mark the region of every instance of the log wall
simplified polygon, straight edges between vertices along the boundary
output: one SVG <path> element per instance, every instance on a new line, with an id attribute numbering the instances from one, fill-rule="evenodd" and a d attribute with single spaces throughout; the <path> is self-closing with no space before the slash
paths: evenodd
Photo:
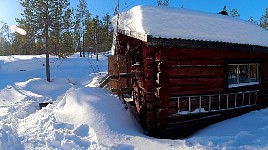
<path id="1" fill-rule="evenodd" d="M 225 59 L 235 58 L 236 59 L 240 59 L 244 58 L 249 59 L 261 59 L 263 62 L 263 72 L 261 76 L 263 77 L 263 85 L 261 91 L 267 94 L 268 90 L 267 82 L 268 80 L 268 66 L 267 62 L 268 54 L 264 53 L 245 52 L 237 51 L 226 50 L 198 49 L 188 49 L 164 48 L 160 48 L 156 54 L 156 61 L 158 62 L 157 69 L 157 77 L 156 82 L 158 83 L 158 87 L 156 91 L 156 95 L 160 100 L 166 104 L 166 108 L 161 111 L 168 116 L 162 118 L 175 118 L 170 116 L 179 112 L 180 111 L 189 111 L 188 99 L 180 101 L 181 110 L 178 109 L 178 101 L 170 99 L 168 97 L 189 96 L 193 95 L 216 94 L 221 94 L 226 93 L 225 84 L 225 72 L 224 67 Z M 212 99 L 212 109 L 216 108 L 218 111 L 219 107 L 219 101 L 216 97 L 216 100 Z M 191 111 L 195 110 L 199 107 L 199 103 L 192 100 Z M 230 97 L 230 108 L 233 107 L 234 97 Z M 170 121 L 164 121 L 168 124 L 162 124 L 162 126 L 169 126 L 171 121 L 168 119 Z M 224 106 L 225 101 L 220 104 L 223 108 L 228 106 Z M 237 101 L 238 105 L 241 100 L 239 96 Z M 208 105 L 204 105 L 202 108 L 207 109 Z M 203 100 L 203 104 L 209 100 Z M 179 120 L 180 117 L 176 118 Z M 252 100 L 254 99 L 252 96 Z"/>
<path id="2" fill-rule="evenodd" d="M 189 105 L 187 99 L 181 100 L 179 104 L 182 107 L 178 108 L 178 100 L 170 98 L 172 97 L 211 94 L 222 94 L 226 93 L 225 84 L 225 59 L 251 59 L 262 59 L 262 86 L 260 90 L 264 93 L 268 93 L 268 54 L 235 50 L 227 50 L 207 49 L 201 48 L 197 49 L 187 48 L 169 48 L 153 46 L 150 46 L 146 43 L 133 38 L 121 35 L 122 43 L 120 47 L 126 49 L 121 51 L 123 55 L 127 54 L 132 75 L 131 82 L 133 89 L 132 95 L 135 103 L 135 107 L 144 128 L 153 136 L 160 133 L 172 133 L 174 131 L 178 132 L 184 128 L 177 127 L 183 123 L 185 129 L 189 124 L 184 122 L 190 119 L 193 121 L 194 119 L 200 120 L 200 117 L 204 117 L 204 115 L 181 115 L 175 114 L 179 111 L 185 111 L 189 110 Z M 212 98 L 211 109 L 218 109 L 220 104 L 220 109 L 235 108 L 235 103 L 231 100 L 227 106 L 224 95 L 220 101 L 216 98 Z M 138 64 L 134 64 L 132 58 L 136 53 L 141 53 L 141 62 Z M 191 108 L 193 110 L 198 109 L 199 105 L 194 99 Z M 206 104 L 209 104 L 208 99 L 203 99 L 204 110 L 209 110 Z M 248 103 L 252 104 L 257 101 L 253 95 L 248 95 L 251 99 Z M 234 114 L 226 112 L 215 115 L 228 114 L 223 117 L 217 117 L 220 118 L 227 118 Z M 236 101 L 238 106 L 242 105 L 241 94 Z M 245 108 L 245 111 L 231 111 L 239 114 L 253 109 L 251 108 Z M 130 51 L 126 53 L 127 41 L 130 46 Z M 190 123 L 193 126 L 197 124 L 200 122 L 196 121 Z M 204 125 L 208 125 L 212 121 L 204 121 Z M 231 95 L 230 99 L 235 99 Z"/>
<path id="3" fill-rule="evenodd" d="M 238 59 L 243 58 L 259 58 L 263 60 L 263 81 L 264 87 L 267 87 L 268 75 L 268 54 L 264 53 L 243 52 L 235 51 L 230 51 L 226 50 L 222 51 L 216 50 L 192 49 L 171 49 L 161 49 L 156 55 L 157 61 L 159 61 L 158 70 L 158 77 L 157 82 L 164 87 L 168 85 L 169 89 L 165 89 L 169 96 L 177 95 L 190 95 L 201 94 L 195 88 L 202 89 L 205 87 L 208 92 L 200 92 L 204 94 L 209 93 L 222 93 L 224 89 L 224 75 L 225 77 L 224 68 L 224 60 L 227 58 L 234 58 Z M 170 88 L 186 88 L 183 90 L 179 90 L 174 93 Z M 264 92 L 268 92 L 268 88 L 263 88 Z M 188 86 L 192 86 L 194 88 L 188 88 Z"/>

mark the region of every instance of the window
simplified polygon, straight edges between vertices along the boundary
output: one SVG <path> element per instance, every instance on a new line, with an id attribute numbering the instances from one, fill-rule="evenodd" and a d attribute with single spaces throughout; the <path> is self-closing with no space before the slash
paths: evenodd
<path id="1" fill-rule="evenodd" d="M 242 64 L 228 64 L 228 88 L 238 87 L 242 86 L 255 85 L 260 84 L 260 75 L 259 70 L 260 72 L 260 63 L 244 63 Z"/>
<path id="2" fill-rule="evenodd" d="M 140 65 L 142 60 L 142 47 L 139 48 L 141 49 L 134 51 L 132 51 L 131 56 L 132 56 L 131 60 L 131 64 L 134 65 Z"/>

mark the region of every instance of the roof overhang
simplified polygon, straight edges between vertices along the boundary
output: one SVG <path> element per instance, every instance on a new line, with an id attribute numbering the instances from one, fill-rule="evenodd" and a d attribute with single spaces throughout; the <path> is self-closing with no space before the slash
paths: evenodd
<path id="1" fill-rule="evenodd" d="M 137 32 L 126 30 L 118 30 L 118 32 L 127 36 L 135 38 L 145 42 L 147 42 L 148 37 L 147 39 L 148 36 L 145 34 L 144 34 Z"/>
<path id="2" fill-rule="evenodd" d="M 148 35 L 136 32 L 123 30 L 118 30 L 118 32 L 124 35 L 140 40 L 144 42 L 149 46 L 159 47 L 176 48 L 180 48 L 199 49 L 206 49 L 225 50 L 243 51 L 250 52 L 255 52 L 268 53 L 268 47 L 261 46 L 255 45 L 243 44 L 214 41 L 210 41 L 192 40 L 182 39 L 162 38 L 158 38 Z"/>

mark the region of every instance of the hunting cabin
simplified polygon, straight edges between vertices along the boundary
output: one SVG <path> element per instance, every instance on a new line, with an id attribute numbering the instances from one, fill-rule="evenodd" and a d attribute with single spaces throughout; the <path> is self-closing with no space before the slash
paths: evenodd
<path id="1" fill-rule="evenodd" d="M 115 55 L 109 57 L 109 74 L 125 75 L 124 80 L 118 80 L 120 84 L 111 84 L 112 89 L 131 95 L 133 102 L 129 102 L 133 107 L 142 125 L 150 136 L 173 139 L 186 137 L 211 124 L 255 110 L 267 107 L 268 79 L 268 32 L 255 24 L 228 16 L 178 8 L 146 6 L 137 6 L 120 14 L 119 17 L 114 17 L 115 27 L 117 34 L 117 43 L 115 46 Z"/>

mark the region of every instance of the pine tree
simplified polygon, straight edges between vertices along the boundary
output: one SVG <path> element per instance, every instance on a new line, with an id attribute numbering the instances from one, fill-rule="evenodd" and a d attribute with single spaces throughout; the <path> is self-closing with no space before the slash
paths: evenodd
<path id="1" fill-rule="evenodd" d="M 6 55 L 10 54 L 11 51 L 10 44 L 13 38 L 11 37 L 13 37 L 12 32 L 11 34 L 9 28 L 8 24 L 2 21 L 0 21 L 0 54 L 2 55 Z"/>
<path id="2" fill-rule="evenodd" d="M 169 4 L 169 0 L 164 0 L 164 2 L 161 1 L 163 0 L 157 0 L 158 7 L 159 6 L 168 6 Z"/>
<path id="3" fill-rule="evenodd" d="M 85 57 L 85 32 L 86 28 L 85 28 L 89 20 L 90 16 L 90 14 L 87 8 L 87 4 L 85 0 L 79 0 L 79 3 L 76 10 L 75 21 L 75 40 L 77 44 L 77 49 L 78 49 L 80 53 L 80 57 Z"/>
<path id="4" fill-rule="evenodd" d="M 22 14 L 23 18 L 18 22 L 22 25 L 24 25 L 29 31 L 27 32 L 30 33 L 28 37 L 34 39 L 30 41 L 34 42 L 34 46 L 38 40 L 38 48 L 40 43 L 41 42 L 45 42 L 44 47 L 46 55 L 46 71 L 47 81 L 51 82 L 50 75 L 50 68 L 49 59 L 50 49 L 52 48 L 51 43 L 56 44 L 56 45 L 55 49 L 60 48 L 58 44 L 60 39 L 65 26 L 64 24 L 65 12 L 69 10 L 69 6 L 70 6 L 69 0 L 21 0 L 20 2 L 23 7 L 24 7 L 24 11 Z M 33 29 L 32 35 L 30 35 L 31 33 L 32 32 L 28 32 Z"/>
<path id="5" fill-rule="evenodd" d="M 240 17 L 240 15 L 237 10 L 238 9 L 233 8 L 230 12 L 231 16 L 234 17 Z"/>
<path id="6" fill-rule="evenodd" d="M 73 10 L 69 10 L 65 12 L 66 19 L 65 17 L 64 20 L 65 24 L 64 22 L 66 29 L 63 31 L 62 36 L 61 46 L 62 48 L 62 57 L 65 57 L 69 55 L 74 53 L 74 38 L 72 32 L 73 24 L 74 26 L 73 19 Z"/>
<path id="7" fill-rule="evenodd" d="M 248 21 L 252 23 L 256 24 L 256 22 L 252 16 L 251 15 Z"/>
<path id="8" fill-rule="evenodd" d="M 261 27 L 267 30 L 268 30 L 268 8 L 266 8 L 265 14 L 261 16 L 263 17 L 260 18 L 260 25 L 259 23 L 260 27 Z"/>
<path id="9" fill-rule="evenodd" d="M 69 0 L 54 0 L 54 2 L 52 5 L 51 18 L 54 20 L 51 25 L 50 40 L 50 49 L 52 54 L 62 57 L 65 57 L 65 53 L 66 47 L 62 44 L 63 36 L 64 34 L 64 40 L 69 39 L 67 40 L 71 40 L 72 38 L 70 31 L 72 27 L 72 10 L 69 8 L 70 4 L 68 1 Z M 68 45 L 65 46 L 69 47 Z"/>
<path id="10" fill-rule="evenodd" d="M 23 36 L 19 34 L 15 34 L 14 39 L 12 42 L 12 54 L 27 55 L 32 54 L 36 54 L 38 53 L 33 53 L 36 46 L 34 45 L 32 45 L 32 46 L 28 43 L 31 42 L 28 36 Z"/>
<path id="11" fill-rule="evenodd" d="M 24 7 L 24 10 L 22 14 L 22 18 L 20 19 L 16 19 L 19 25 L 27 31 L 27 34 L 23 37 L 19 35 L 16 35 L 14 41 L 13 46 L 14 52 L 18 54 L 31 54 L 31 52 L 33 52 L 38 51 L 36 46 L 35 44 L 35 40 L 38 36 L 38 34 L 36 34 L 38 31 L 36 24 L 37 20 L 34 9 L 35 5 L 36 5 L 33 0 L 21 0 L 20 4 L 21 2 L 22 7 Z"/>
<path id="12" fill-rule="evenodd" d="M 94 51 L 90 51 L 96 53 L 97 59 L 98 60 L 99 45 L 102 43 L 101 38 L 101 21 L 100 21 L 98 16 L 95 17 L 91 20 L 93 21 L 90 21 L 87 25 L 86 30 L 87 28 L 86 33 L 88 37 L 87 43 L 88 42 L 91 46 L 92 44 L 92 50 Z"/>
<path id="13" fill-rule="evenodd" d="M 103 40 L 104 38 L 103 44 L 102 51 L 107 51 L 111 48 L 113 36 L 113 28 L 111 20 L 111 16 L 108 14 L 107 14 L 102 18 L 103 26 L 102 24 L 103 28 L 103 37 L 104 35 Z"/>

